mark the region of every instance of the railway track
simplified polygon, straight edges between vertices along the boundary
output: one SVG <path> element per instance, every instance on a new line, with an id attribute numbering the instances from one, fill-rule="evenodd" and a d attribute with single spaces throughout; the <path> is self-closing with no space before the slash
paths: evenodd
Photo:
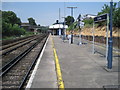
<path id="1" fill-rule="evenodd" d="M 1 69 L 2 73 L 1 71 L 0 75 L 2 78 L 2 86 L 3 88 L 1 89 L 11 89 L 9 88 L 14 89 L 12 88 L 18 89 L 22 89 L 26 81 L 27 77 L 28 77 L 30 72 L 35 64 L 36 61 L 40 53 L 47 38 L 47 37 L 48 36 L 44 35 L 42 36 L 34 41 L 34 43 L 33 41 L 30 47 L 23 51 L 23 52 L 13 59 L 8 62 L 10 63 L 5 64 Z"/>
<path id="2" fill-rule="evenodd" d="M 31 36 L 33 37 L 29 37 L 29 38 L 18 41 L 5 45 L 1 46 L 0 49 L 0 55 L 5 55 L 10 52 L 18 48 L 23 46 L 24 45 L 29 43 L 34 40 L 38 38 L 38 36 Z"/>
<path id="3" fill-rule="evenodd" d="M 36 41 L 37 43 L 37 39 L 43 35 L 38 35 L 40 36 L 37 36 L 32 39 L 30 39 L 22 43 L 16 45 L 8 48 L 4 50 L 2 50 L 2 65 L 3 67 L 7 65 L 6 64 L 10 63 L 9 62 L 14 60 L 14 58 L 18 58 L 18 55 L 19 57 L 21 53 L 22 55 L 22 51 L 23 52 L 33 45 Z M 1 69 L 0 68 L 0 70 L 1 70 Z"/>

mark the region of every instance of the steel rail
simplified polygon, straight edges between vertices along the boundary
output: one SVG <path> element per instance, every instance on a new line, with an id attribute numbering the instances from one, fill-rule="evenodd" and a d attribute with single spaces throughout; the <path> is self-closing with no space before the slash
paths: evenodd
<path id="1" fill-rule="evenodd" d="M 27 44 L 34 40 L 38 39 L 37 38 L 27 41 L 24 43 L 18 46 L 17 46 L 14 48 L 4 52 L 2 50 L 2 54 L 0 55 L 5 55 L 13 51 L 14 50 Z"/>
<path id="2" fill-rule="evenodd" d="M 39 57 L 40 54 L 43 48 L 48 37 L 49 36 L 46 36 L 45 41 L 44 41 L 42 46 L 38 54 L 35 59 L 31 65 L 29 69 L 22 82 L 19 87 L 19 90 L 21 90 L 25 83 L 29 74 L 30 74 L 30 72 L 35 65 L 36 62 Z M 42 41 L 42 40 L 41 39 L 41 41 Z"/>
<path id="3" fill-rule="evenodd" d="M 23 39 L 19 41 L 15 42 L 5 45 L 1 46 L 0 49 L 1 50 L 3 50 L 16 45 L 23 42 L 28 40 L 33 39 L 33 37 L 34 37 L 36 36 L 31 37 L 24 39 Z"/>
<path id="4" fill-rule="evenodd" d="M 22 53 L 20 54 L 12 60 L 7 64 L 0 69 L 0 71 L 2 71 L 0 74 L 0 76 L 2 76 L 6 73 L 15 65 L 24 57 L 34 48 L 37 44 L 41 42 L 41 38 L 40 41 L 39 41 L 35 43 L 30 47 Z M 43 38 L 43 37 L 42 36 L 42 38 Z"/>

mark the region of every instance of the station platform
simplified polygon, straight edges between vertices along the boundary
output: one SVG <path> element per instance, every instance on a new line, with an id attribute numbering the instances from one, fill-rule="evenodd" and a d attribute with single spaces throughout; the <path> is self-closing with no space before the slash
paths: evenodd
<path id="1" fill-rule="evenodd" d="M 114 70 L 114 68 L 111 70 L 107 70 L 106 67 L 106 59 L 98 54 L 94 54 L 93 55 L 91 47 L 92 48 L 91 44 L 89 44 L 85 42 L 81 45 L 77 45 L 78 41 L 77 41 L 78 39 L 75 40 L 73 44 L 69 44 L 68 41 L 68 40 L 63 41 L 59 36 L 49 36 L 48 43 L 47 41 L 46 47 L 43 54 L 40 62 L 37 69 L 36 73 L 34 74 L 34 78 L 32 79 L 31 84 L 29 87 L 30 88 L 58 88 L 57 81 L 57 77 L 54 56 L 52 44 L 52 38 L 54 42 L 54 48 L 56 49 L 56 53 L 57 53 L 61 71 L 62 77 L 64 83 L 64 87 L 67 88 L 101 88 L 106 87 L 108 88 L 118 86 L 118 71 Z M 118 60 L 114 60 L 113 63 L 113 67 L 119 66 L 118 65 Z"/>

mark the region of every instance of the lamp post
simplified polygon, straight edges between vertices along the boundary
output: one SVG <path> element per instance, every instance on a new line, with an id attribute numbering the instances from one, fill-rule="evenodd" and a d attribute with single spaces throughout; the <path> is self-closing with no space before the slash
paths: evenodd
<path id="1" fill-rule="evenodd" d="M 108 59 L 107 57 L 108 61 L 108 65 L 107 68 L 110 69 L 112 69 L 112 58 L 113 52 L 112 54 L 113 49 L 113 45 L 112 34 L 112 25 L 113 21 L 112 23 L 112 18 L 113 4 L 113 0 L 111 0 L 110 5 L 110 36 L 109 40 L 108 53 Z"/>

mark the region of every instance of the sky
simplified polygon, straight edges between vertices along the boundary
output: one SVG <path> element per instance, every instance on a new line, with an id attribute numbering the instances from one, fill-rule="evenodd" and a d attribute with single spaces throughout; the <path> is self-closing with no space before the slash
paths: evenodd
<path id="1" fill-rule="evenodd" d="M 74 13 L 73 15 L 75 19 L 77 18 L 79 14 L 85 15 L 86 14 L 92 14 L 97 15 L 98 12 L 100 12 L 104 4 L 108 4 L 109 6 L 109 2 L 2 2 L 2 10 L 5 11 L 12 11 L 16 13 L 19 18 L 20 18 L 22 22 L 28 22 L 28 20 L 27 19 L 31 17 L 35 19 L 36 23 L 41 25 L 44 26 L 48 26 L 56 22 L 59 18 L 59 7 L 60 9 L 60 16 L 61 21 L 63 21 L 64 13 L 65 11 L 65 17 L 71 15 L 71 11 L 66 7 L 73 6 L 77 7 L 78 8 L 74 9 Z"/>

